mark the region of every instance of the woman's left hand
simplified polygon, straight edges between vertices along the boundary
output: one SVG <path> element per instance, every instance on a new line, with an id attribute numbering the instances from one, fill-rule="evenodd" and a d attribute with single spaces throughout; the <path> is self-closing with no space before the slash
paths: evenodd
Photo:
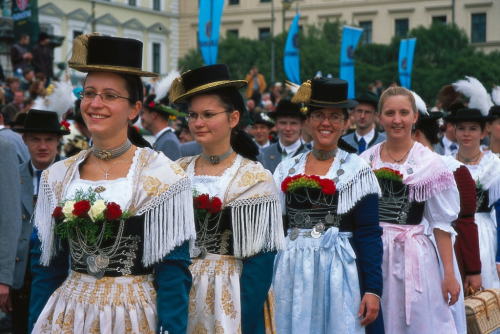
<path id="1" fill-rule="evenodd" d="M 450 306 L 455 304 L 458 300 L 460 292 L 460 285 L 458 281 L 456 280 L 455 276 L 450 275 L 446 275 L 442 283 L 442 291 L 444 299 L 449 305 Z M 449 300 L 449 295 L 451 296 L 451 300 Z"/>
<path id="2" fill-rule="evenodd" d="M 365 294 L 362 300 L 358 315 L 358 317 L 364 316 L 360 324 L 363 326 L 367 326 L 371 323 L 377 318 L 380 306 L 380 301 L 378 297 L 374 295 L 370 294 Z"/>

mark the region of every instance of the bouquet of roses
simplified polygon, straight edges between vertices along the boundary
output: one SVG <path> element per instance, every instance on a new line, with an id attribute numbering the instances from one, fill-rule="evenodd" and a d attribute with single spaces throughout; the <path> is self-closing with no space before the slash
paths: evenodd
<path id="1" fill-rule="evenodd" d="M 375 176 L 379 179 L 386 179 L 395 181 L 402 182 L 403 178 L 403 176 L 399 171 L 389 168 L 383 167 L 385 168 L 380 168 L 374 171 Z"/>
<path id="2" fill-rule="evenodd" d="M 285 178 L 281 185 L 281 190 L 285 193 L 289 192 L 291 193 L 298 189 L 303 187 L 308 188 L 317 189 L 321 189 L 322 193 L 326 195 L 333 195 L 336 191 L 336 187 L 334 182 L 330 179 L 324 179 L 319 177 L 315 175 L 310 175 L 298 174 L 291 177 L 289 176 Z"/>
<path id="3" fill-rule="evenodd" d="M 194 209 L 195 217 L 200 220 L 208 219 L 212 214 L 222 211 L 222 202 L 219 198 L 215 196 L 211 197 L 207 194 L 199 194 L 195 189 L 193 198 L 194 202 Z"/>
<path id="4" fill-rule="evenodd" d="M 103 232 L 105 240 L 113 236 L 112 223 L 117 220 L 126 219 L 132 216 L 130 212 L 123 212 L 119 205 L 113 202 L 107 202 L 100 197 L 91 187 L 86 191 L 78 190 L 73 198 L 66 199 L 54 209 L 52 216 L 56 222 L 55 232 L 62 238 L 73 238 L 78 233 L 84 235 L 90 245 L 94 244 L 99 234 Z"/>

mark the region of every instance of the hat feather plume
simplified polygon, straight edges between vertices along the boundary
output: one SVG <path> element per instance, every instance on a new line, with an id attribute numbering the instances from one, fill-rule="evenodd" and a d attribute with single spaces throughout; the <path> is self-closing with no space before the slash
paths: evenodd
<path id="1" fill-rule="evenodd" d="M 461 93 L 469 99 L 468 107 L 474 109 L 480 110 L 483 116 L 487 116 L 490 108 L 493 106 L 493 102 L 491 101 L 491 97 L 488 93 L 485 87 L 475 78 L 466 76 L 466 80 L 460 80 L 454 83 L 453 86 L 457 92 Z"/>
<path id="2" fill-rule="evenodd" d="M 47 89 L 47 96 L 45 97 L 44 106 L 43 110 L 56 112 L 58 115 L 60 120 L 62 120 L 62 116 L 73 106 L 76 99 L 73 93 L 73 87 L 65 82 L 54 82 L 52 92 L 49 92 L 49 89 Z"/>
<path id="3" fill-rule="evenodd" d="M 285 86 L 290 89 L 290 91 L 294 94 L 296 94 L 300 87 L 300 85 L 294 83 L 287 80 L 285 80 Z"/>
<path id="4" fill-rule="evenodd" d="M 421 115 L 429 115 L 427 111 L 427 107 L 425 103 L 421 97 L 416 93 L 413 91 L 411 91 L 414 97 L 417 109 Z"/>
<path id="5" fill-rule="evenodd" d="M 171 71 L 163 78 L 158 82 L 155 88 L 155 91 L 156 97 L 154 101 L 158 104 L 162 98 L 163 99 L 168 93 L 171 87 L 173 82 L 176 78 L 180 77 L 181 73 L 176 70 L 172 70 L 174 71 Z"/>
<path id="6" fill-rule="evenodd" d="M 492 94 L 491 92 L 492 99 L 495 105 L 500 106 L 500 87 L 499 87 L 495 85 L 494 86 L 492 90 Z"/>
<path id="7" fill-rule="evenodd" d="M 293 97 L 291 101 L 293 103 L 308 103 L 310 100 L 312 92 L 311 84 L 311 80 L 308 80 L 302 84 L 299 88 L 297 92 Z"/>

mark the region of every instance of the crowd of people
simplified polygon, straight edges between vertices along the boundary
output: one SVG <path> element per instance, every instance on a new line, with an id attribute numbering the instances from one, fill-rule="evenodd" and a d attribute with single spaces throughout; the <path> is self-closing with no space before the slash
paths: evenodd
<path id="1" fill-rule="evenodd" d="M 91 34 L 76 37 L 68 67 L 85 74 L 81 86 L 70 89 L 76 101 L 70 110 L 54 110 L 54 103 L 29 104 L 37 98 L 43 102 L 62 86 L 45 84 L 40 73 L 49 81 L 55 78 L 30 67 L 37 52 L 23 53 L 23 38 L 15 48 L 22 80 L 11 76 L 3 95 L 13 97 L 2 109 L 0 120 L 0 230 L 0 307 L 10 320 L 13 333 L 395 333 L 467 333 L 464 298 L 467 291 L 500 287 L 500 258 L 497 227 L 500 215 L 500 88 L 489 93 L 478 80 L 470 76 L 442 88 L 432 111 L 416 93 L 393 84 L 385 90 L 379 81 L 349 100 L 347 82 L 337 78 L 312 77 L 300 86 L 276 83 L 270 88 L 255 66 L 244 80 L 231 78 L 227 65 L 220 64 L 193 69 L 170 79 L 153 79 L 145 84 L 141 78 L 157 78 L 158 74 L 142 70 L 142 41 Z M 119 50 L 129 49 L 128 57 L 121 57 Z M 166 89 L 157 80 L 169 81 Z"/>

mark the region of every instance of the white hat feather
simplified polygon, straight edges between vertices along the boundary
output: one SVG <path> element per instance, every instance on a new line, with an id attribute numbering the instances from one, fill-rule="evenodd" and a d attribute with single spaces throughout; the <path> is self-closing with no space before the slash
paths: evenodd
<path id="1" fill-rule="evenodd" d="M 499 87 L 495 85 L 494 86 L 492 90 L 492 94 L 491 92 L 492 99 L 495 105 L 500 106 L 500 87 Z"/>
<path id="2" fill-rule="evenodd" d="M 414 97 L 417 109 L 422 115 L 429 115 L 427 111 L 427 107 L 425 103 L 419 95 L 413 91 L 411 91 Z"/>
<path id="3" fill-rule="evenodd" d="M 453 84 L 454 89 L 458 92 L 469 98 L 469 102 L 468 107 L 472 109 L 476 109 L 480 110 L 483 116 L 488 116 L 489 110 L 493 105 L 491 98 L 486 89 L 476 78 L 466 76 L 466 80 L 459 80 Z"/>
<path id="4" fill-rule="evenodd" d="M 48 111 L 53 111 L 57 113 L 59 117 L 59 120 L 62 120 L 62 116 L 73 106 L 76 99 L 75 95 L 73 93 L 73 88 L 70 84 L 63 82 L 54 82 L 49 85 L 45 99 L 39 96 L 35 99 L 33 107 L 35 109 L 43 110 Z"/>
<path id="5" fill-rule="evenodd" d="M 163 78 L 158 82 L 155 88 L 155 91 L 156 97 L 154 101 L 158 104 L 162 98 L 163 99 L 167 95 L 169 91 L 173 81 L 177 78 L 181 76 L 180 72 L 176 70 L 172 70 L 174 71 L 171 71 Z"/>
<path id="6" fill-rule="evenodd" d="M 300 87 L 300 85 L 298 85 L 287 80 L 285 82 L 286 87 L 290 89 L 290 91 L 294 94 L 296 94 L 298 90 Z"/>

